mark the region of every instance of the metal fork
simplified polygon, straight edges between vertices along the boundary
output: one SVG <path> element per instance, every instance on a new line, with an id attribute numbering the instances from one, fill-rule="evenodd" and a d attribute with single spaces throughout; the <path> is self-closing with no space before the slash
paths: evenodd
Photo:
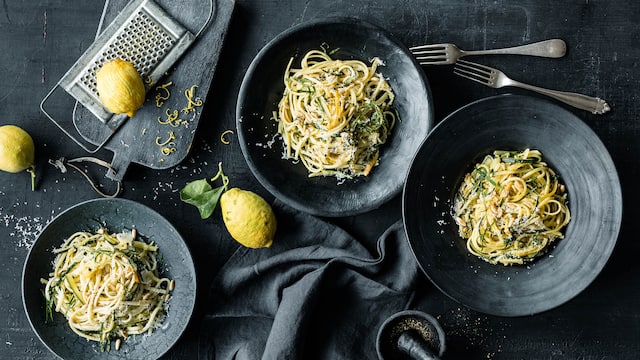
<path id="1" fill-rule="evenodd" d="M 548 96 L 563 102 L 574 107 L 592 112 L 594 114 L 602 114 L 610 110 L 609 106 L 604 100 L 576 93 L 566 92 L 546 89 L 512 80 L 502 72 L 494 68 L 487 66 L 463 60 L 459 60 L 454 68 L 454 74 L 480 83 L 489 87 L 498 88 L 509 86 L 517 87 L 537 92 Z"/>
<path id="2" fill-rule="evenodd" d="M 514 47 L 496 49 L 467 51 L 459 49 L 456 45 L 448 43 L 417 46 L 409 48 L 421 65 L 436 65 L 453 64 L 460 58 L 464 56 L 475 55 L 492 55 L 499 54 L 526 55 L 553 58 L 559 58 L 565 55 L 566 51 L 566 43 L 560 39 L 552 39 Z"/>

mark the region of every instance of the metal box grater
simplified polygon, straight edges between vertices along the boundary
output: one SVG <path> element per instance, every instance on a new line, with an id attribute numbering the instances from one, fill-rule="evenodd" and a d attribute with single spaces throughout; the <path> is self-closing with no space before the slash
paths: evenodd
<path id="1" fill-rule="evenodd" d="M 95 76 L 97 71 L 106 62 L 118 57 L 131 62 L 142 76 L 147 88 L 158 81 L 185 51 L 208 24 L 212 16 L 213 6 L 210 10 L 209 19 L 195 36 L 168 14 L 157 4 L 151 0 L 134 0 L 125 6 L 112 22 L 94 41 L 85 52 L 64 75 L 57 84 L 41 102 L 41 109 L 45 115 L 82 147 L 89 152 L 94 152 L 98 149 L 90 150 L 80 142 L 63 126 L 49 115 L 44 108 L 44 104 L 59 85 L 114 132 L 128 117 L 124 114 L 113 114 L 102 105 L 97 92 Z M 97 147 L 102 146 L 107 140 Z"/>

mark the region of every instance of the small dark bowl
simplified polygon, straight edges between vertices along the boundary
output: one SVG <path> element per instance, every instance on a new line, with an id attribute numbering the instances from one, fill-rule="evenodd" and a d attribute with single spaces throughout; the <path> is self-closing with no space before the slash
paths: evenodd
<path id="1" fill-rule="evenodd" d="M 264 187 L 280 200 L 301 211 L 320 216 L 347 216 L 372 210 L 400 193 L 413 156 L 433 125 L 433 114 L 431 92 L 423 72 L 406 47 L 381 28 L 353 18 L 329 18 L 302 24 L 285 31 L 270 42 L 259 52 L 246 73 L 239 93 L 236 124 L 242 152 L 252 172 Z M 320 49 L 323 44 L 338 50 L 332 57 L 342 59 L 357 59 L 368 62 L 377 55 L 386 65 L 379 67 L 379 72 L 387 79 L 396 95 L 394 106 L 398 111 L 400 120 L 393 129 L 391 139 L 381 148 L 380 165 L 374 168 L 369 176 L 348 180 L 339 184 L 335 177 L 319 177 L 309 178 L 307 170 L 302 163 L 293 164 L 291 160 L 283 159 L 283 147 L 281 138 L 277 135 L 277 124 L 272 118 L 272 112 L 276 110 L 284 90 L 283 78 L 286 67 L 291 57 L 295 57 L 294 64 L 299 64 L 299 59 L 311 49 Z"/>
<path id="2" fill-rule="evenodd" d="M 398 348 L 399 337 L 405 332 L 411 332 L 422 339 L 422 344 L 428 348 L 427 354 L 433 357 L 442 357 L 445 351 L 446 345 L 445 335 L 444 331 L 436 319 L 432 316 L 421 311 L 413 310 L 406 310 L 396 313 L 385 320 L 378 330 L 376 342 L 376 351 L 380 360 L 408 359 L 409 357 Z"/>
<path id="3" fill-rule="evenodd" d="M 194 264 L 186 244 L 175 228 L 157 212 L 143 205 L 130 200 L 120 199 L 96 199 L 80 203 L 62 212 L 43 229 L 27 256 L 23 271 L 22 285 L 23 303 L 29 322 L 38 337 L 51 352 L 64 359 L 156 359 L 168 351 L 177 341 L 186 328 L 194 309 L 196 296 L 196 277 Z M 73 332 L 62 314 L 54 312 L 52 321 L 45 322 L 45 301 L 43 293 L 44 288 L 39 279 L 47 279 L 53 268 L 52 264 L 55 257 L 51 250 L 60 246 L 66 238 L 76 231 L 94 231 L 102 226 L 113 232 L 120 232 L 136 228 L 139 235 L 146 241 L 154 241 L 158 246 L 163 265 L 162 275 L 175 280 L 175 288 L 168 303 L 166 317 L 155 331 L 149 335 L 134 335 L 123 341 L 121 349 L 117 351 L 113 347 L 107 352 L 100 352 L 98 344 L 80 337 Z"/>
<path id="4" fill-rule="evenodd" d="M 596 134 L 574 114 L 555 104 L 535 97 L 504 95 L 477 101 L 454 112 L 436 126 L 422 145 L 415 157 L 405 185 L 403 199 L 403 217 L 408 240 L 419 265 L 428 278 L 443 292 L 455 300 L 475 310 L 490 314 L 505 316 L 520 316 L 538 313 L 558 306 L 573 298 L 589 285 L 601 271 L 613 250 L 621 227 L 622 211 L 621 188 L 614 164 L 607 150 Z M 566 186 L 572 219 L 565 230 L 565 238 L 560 240 L 545 254 L 528 264 L 508 267 L 490 264 L 468 253 L 465 240 L 458 235 L 457 226 L 451 216 L 452 200 L 464 175 L 471 170 L 474 164 L 496 149 L 519 150 L 531 148 L 540 150 L 544 159 L 558 174 Z"/>

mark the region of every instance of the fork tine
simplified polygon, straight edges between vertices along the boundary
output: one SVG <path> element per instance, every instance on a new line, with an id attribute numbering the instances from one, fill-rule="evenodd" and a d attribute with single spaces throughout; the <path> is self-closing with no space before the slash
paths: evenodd
<path id="1" fill-rule="evenodd" d="M 450 51 L 452 45 L 447 43 L 442 43 L 438 44 L 434 44 L 415 46 L 409 49 L 420 65 L 435 65 L 450 64 L 455 61 L 455 57 L 451 57 Z"/>
<path id="2" fill-rule="evenodd" d="M 424 45 L 412 47 L 410 49 L 413 55 L 419 63 L 421 65 L 430 65 L 445 64 L 449 62 L 447 56 L 446 48 L 446 44 L 432 44 L 430 45 Z"/>
<path id="3" fill-rule="evenodd" d="M 415 56 L 425 56 L 442 55 L 446 55 L 446 51 L 443 50 L 445 49 L 431 49 L 427 50 L 416 50 L 411 53 Z"/>
<path id="4" fill-rule="evenodd" d="M 465 60 L 460 60 L 456 62 L 456 66 L 458 66 L 466 68 L 470 70 L 481 71 L 485 73 L 490 73 L 496 69 L 494 69 L 488 66 L 473 62 Z"/>
<path id="5" fill-rule="evenodd" d="M 409 48 L 412 52 L 416 51 L 427 50 L 436 49 L 443 50 L 445 49 L 447 44 L 427 44 L 429 45 L 424 45 L 414 46 Z"/>
<path id="6" fill-rule="evenodd" d="M 463 60 L 459 60 L 454 68 L 454 74 L 477 82 L 489 86 L 493 86 L 493 83 L 491 77 L 493 69 L 487 66 Z"/>
<path id="7" fill-rule="evenodd" d="M 482 84 L 488 86 L 490 86 L 491 83 L 485 78 L 481 77 L 477 77 L 477 75 L 473 73 L 463 70 L 454 69 L 454 74 L 462 77 Z"/>
<path id="8" fill-rule="evenodd" d="M 447 64 L 451 62 L 448 60 L 446 55 L 442 54 L 443 55 L 433 56 L 428 56 L 416 57 L 416 59 L 419 63 L 421 65 L 430 65 Z"/>
<path id="9" fill-rule="evenodd" d="M 430 58 L 418 59 L 418 63 L 421 65 L 446 65 L 451 63 L 450 61 L 443 57 L 442 58 L 434 59 Z"/>

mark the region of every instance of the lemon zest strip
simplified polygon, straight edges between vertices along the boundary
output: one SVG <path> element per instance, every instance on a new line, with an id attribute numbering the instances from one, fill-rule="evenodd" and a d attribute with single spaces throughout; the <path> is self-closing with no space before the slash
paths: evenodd
<path id="1" fill-rule="evenodd" d="M 220 134 L 220 140 L 223 144 L 227 145 L 231 143 L 225 138 L 225 135 L 229 134 L 233 134 L 235 133 L 231 130 L 227 130 Z"/>
<path id="2" fill-rule="evenodd" d="M 164 147 L 162 148 L 161 149 L 161 153 L 166 156 L 170 155 L 171 154 L 176 151 L 176 148 L 174 147 Z"/>
<path id="3" fill-rule="evenodd" d="M 155 97 L 156 106 L 159 108 L 163 105 L 165 101 L 169 99 L 171 95 L 170 90 L 167 88 L 172 85 L 173 85 L 173 82 L 170 82 L 160 85 L 155 88 L 158 92 Z"/>
<path id="4" fill-rule="evenodd" d="M 163 125 L 169 125 L 173 127 L 177 127 L 181 125 L 185 125 L 189 123 L 188 122 L 184 120 L 178 118 L 179 114 L 178 110 L 174 110 L 172 113 L 168 107 L 165 112 L 167 119 L 162 121 L 161 117 L 158 117 L 158 122 Z"/>
<path id="5" fill-rule="evenodd" d="M 166 141 L 162 142 L 160 142 L 160 139 L 162 139 L 158 136 L 155 141 L 158 146 L 165 146 L 172 142 L 172 140 L 176 139 L 173 131 L 169 131 L 168 133 L 169 137 Z"/>
<path id="6" fill-rule="evenodd" d="M 197 87 L 197 85 L 193 85 L 190 89 L 186 89 L 185 92 L 185 96 L 187 99 L 188 103 L 186 107 L 182 109 L 183 113 L 188 114 L 190 111 L 195 110 L 195 107 L 200 107 L 203 103 L 201 99 L 198 99 L 194 101 L 195 90 Z"/>

